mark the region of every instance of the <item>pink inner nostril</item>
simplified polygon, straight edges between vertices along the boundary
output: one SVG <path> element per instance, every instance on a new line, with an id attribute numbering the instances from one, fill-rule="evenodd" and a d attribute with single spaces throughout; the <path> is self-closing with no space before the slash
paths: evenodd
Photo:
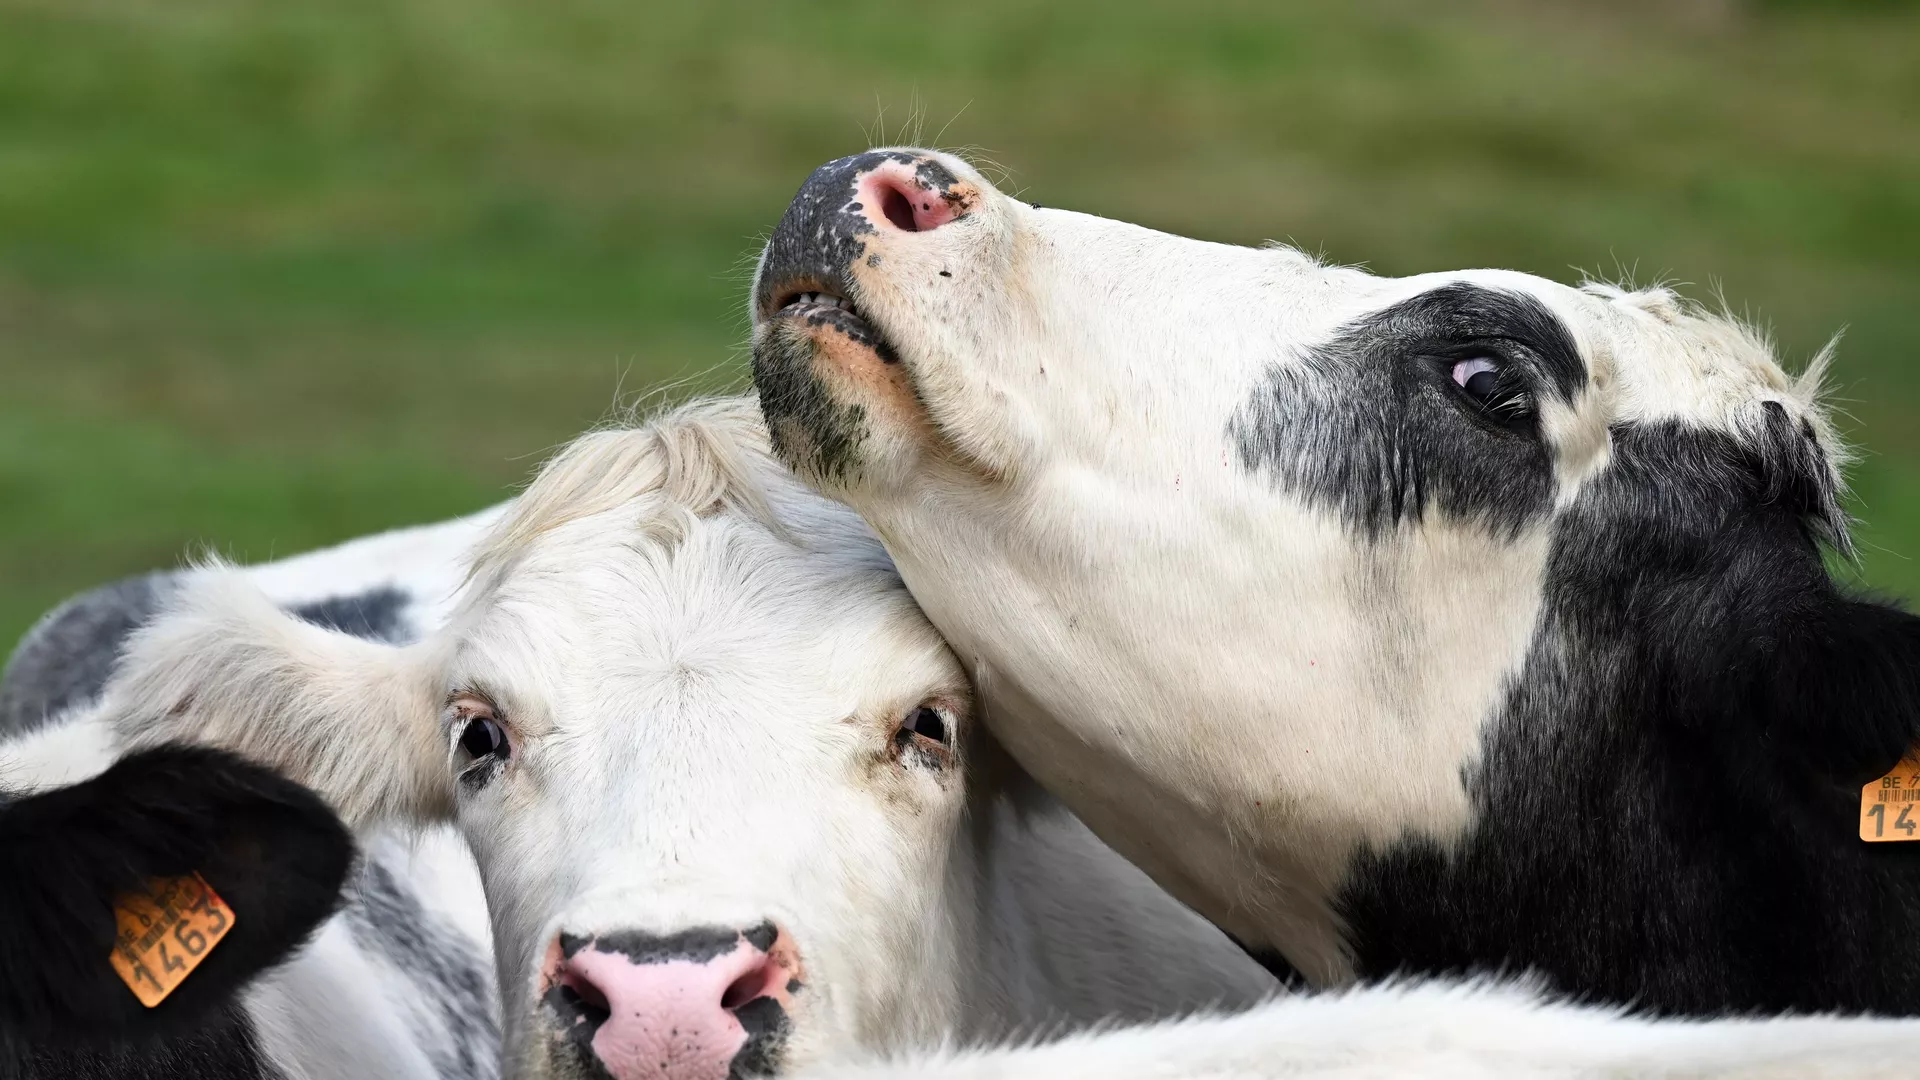
<path id="1" fill-rule="evenodd" d="M 883 219 L 889 226 L 904 232 L 924 232 L 941 228 L 971 210 L 967 195 L 956 184 L 953 190 L 936 190 L 917 177 L 911 169 L 896 163 L 891 163 L 863 176 L 858 188 L 859 202 L 877 226 Z"/>
<path id="2" fill-rule="evenodd" d="M 758 998 L 769 995 L 779 989 L 777 983 L 780 973 L 777 966 L 768 957 L 763 960 L 731 983 L 723 994 L 721 1000 L 722 1008 L 732 1011 Z"/>
<path id="3" fill-rule="evenodd" d="M 559 974 L 560 984 L 574 994 L 583 1006 L 604 1014 L 610 1012 L 610 1006 L 604 993 L 589 979 L 570 966 L 561 970 Z"/>
<path id="4" fill-rule="evenodd" d="M 890 185 L 884 185 L 880 194 L 882 211 L 887 219 L 899 229 L 909 232 L 916 232 L 920 230 L 915 218 L 912 202 L 908 194 Z"/>

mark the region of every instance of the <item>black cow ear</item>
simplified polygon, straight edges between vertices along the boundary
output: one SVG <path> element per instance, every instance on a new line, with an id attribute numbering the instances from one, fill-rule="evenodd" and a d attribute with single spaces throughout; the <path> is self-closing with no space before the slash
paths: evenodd
<path id="1" fill-rule="evenodd" d="M 351 835 L 318 796 L 262 767 L 211 748 L 170 745 L 129 755 L 92 780 L 24 798 L 0 808 L 0 1032 L 32 1040 L 124 1040 L 198 1024 L 263 970 L 283 960 L 335 910 L 355 853 Z M 232 926 L 185 978 L 151 1009 L 142 1003 L 108 961 L 116 936 L 115 906 L 119 898 L 145 890 L 150 881 L 198 873 L 232 911 Z"/>

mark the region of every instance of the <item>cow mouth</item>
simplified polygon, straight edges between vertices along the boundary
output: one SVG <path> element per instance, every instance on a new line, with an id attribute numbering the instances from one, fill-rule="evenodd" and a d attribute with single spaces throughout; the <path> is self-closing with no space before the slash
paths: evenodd
<path id="1" fill-rule="evenodd" d="M 816 331 L 832 329 L 872 351 L 884 364 L 898 364 L 898 353 L 869 317 L 843 294 L 808 282 L 806 287 L 791 287 L 783 292 L 768 316 L 769 322 L 782 322 Z"/>

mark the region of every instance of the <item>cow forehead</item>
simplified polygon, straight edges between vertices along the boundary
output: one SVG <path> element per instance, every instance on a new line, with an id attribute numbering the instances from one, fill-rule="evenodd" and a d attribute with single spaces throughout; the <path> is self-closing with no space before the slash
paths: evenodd
<path id="1" fill-rule="evenodd" d="M 1493 268 L 1457 270 L 1386 278 L 1355 268 L 1324 264 L 1283 244 L 1252 248 L 1196 240 L 1093 216 L 1049 209 L 1030 220 L 1098 294 L 1135 311 L 1165 308 L 1156 292 L 1177 281 L 1234 304 L 1258 303 L 1272 313 L 1260 318 L 1243 305 L 1235 319 L 1275 327 L 1297 350 L 1310 348 L 1342 327 L 1437 289 L 1464 284 L 1528 297 L 1565 326 L 1587 371 L 1590 420 L 1606 424 L 1670 420 L 1736 433 L 1750 424 L 1752 411 L 1768 400 L 1778 402 L 1831 439 L 1817 404 L 1817 378 L 1797 379 L 1784 372 L 1765 338 L 1734 318 L 1705 311 L 1662 287 L 1635 289 L 1591 283 L 1570 285 L 1525 272 Z M 1184 340 L 1222 331 L 1217 325 L 1185 327 Z M 1248 342 L 1263 351 L 1271 346 L 1257 335 Z M 1058 262 L 1045 262 L 1039 273 L 1063 269 Z M 1208 311 L 1198 317 L 1214 323 L 1218 313 Z"/>
<path id="2" fill-rule="evenodd" d="M 669 550 L 624 536 L 616 543 L 580 543 L 591 522 L 562 528 L 543 540 L 462 619 L 451 682 L 471 682 L 499 695 L 519 697 L 521 729 L 536 735 L 554 727 L 621 726 L 668 713 L 750 716 L 775 727 L 790 728 L 818 715 L 838 717 L 935 694 L 964 697 L 964 679 L 955 660 L 892 573 L 837 562 L 833 552 L 799 552 L 772 538 L 711 521 Z"/>

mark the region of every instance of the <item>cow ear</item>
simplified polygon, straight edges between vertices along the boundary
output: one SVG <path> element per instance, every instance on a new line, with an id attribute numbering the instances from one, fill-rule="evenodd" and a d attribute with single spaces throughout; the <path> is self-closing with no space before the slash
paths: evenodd
<path id="1" fill-rule="evenodd" d="M 101 715 L 128 747 L 179 739 L 223 747 L 270 766 L 319 792 L 355 830 L 379 821 L 444 819 L 452 807 L 440 722 L 443 644 L 437 638 L 402 647 L 365 640 L 311 624 L 283 612 L 237 570 L 215 565 L 184 576 L 165 607 L 128 641 L 114 676 L 102 694 Z"/>
<path id="2" fill-rule="evenodd" d="M 1793 744 L 1796 753 L 1848 784 L 1864 784 L 1890 771 L 1903 755 L 1920 748 L 1920 618 L 1892 605 L 1836 596 L 1815 611 L 1800 613 L 1785 630 L 1775 654 L 1771 726 Z"/>
<path id="3" fill-rule="evenodd" d="M 0 1032 L 31 1040 L 123 1041 L 196 1025 L 263 970 L 283 960 L 334 910 L 353 859 L 353 840 L 343 824 L 315 794 L 258 766 L 210 748 L 170 745 L 129 755 L 92 780 L 19 799 L 0 809 Z M 161 880 L 198 874 L 229 909 L 212 908 L 197 939 L 183 933 L 187 946 L 223 932 L 173 990 L 152 1007 L 145 1006 L 109 961 L 116 934 L 115 904 Z M 176 960 L 190 954 L 181 944 L 168 941 Z"/>

